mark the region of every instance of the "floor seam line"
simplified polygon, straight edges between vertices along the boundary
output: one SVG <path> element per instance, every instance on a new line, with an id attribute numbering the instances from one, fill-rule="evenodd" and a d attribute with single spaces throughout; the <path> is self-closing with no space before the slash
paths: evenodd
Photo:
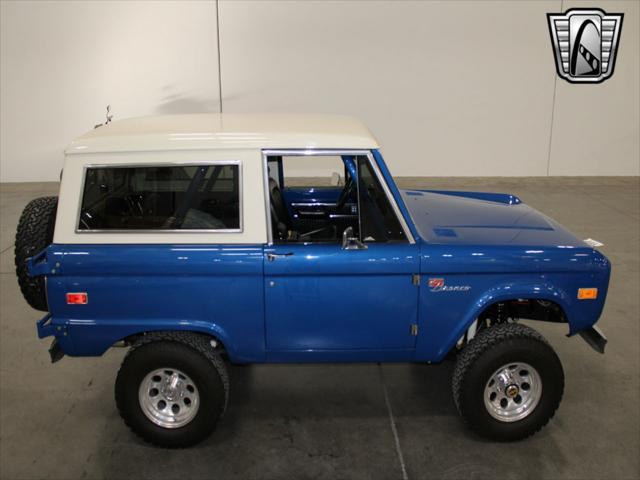
<path id="1" fill-rule="evenodd" d="M 632 219 L 638 222 L 638 218 L 628 213 L 618 209 L 618 208 L 614 207 L 609 204 L 602 201 L 593 194 L 588 192 L 585 192 L 586 196 L 587 196 L 592 199 L 599 203 L 603 206 L 612 210 L 624 216 Z"/>
<path id="2" fill-rule="evenodd" d="M 7 247 L 1 251 L 0 250 L 0 254 L 4 253 L 10 249 L 14 247 L 14 244 L 11 244 L 11 245 Z"/>
<path id="3" fill-rule="evenodd" d="M 398 434 L 395 420 L 391 406 L 389 397 L 385 382 L 381 364 L 378 364 L 379 372 L 384 395 L 386 405 L 389 416 L 390 423 L 392 432 L 394 437 L 396 452 L 401 467 L 403 480 L 408 480 L 408 477 L 401 447 Z"/>

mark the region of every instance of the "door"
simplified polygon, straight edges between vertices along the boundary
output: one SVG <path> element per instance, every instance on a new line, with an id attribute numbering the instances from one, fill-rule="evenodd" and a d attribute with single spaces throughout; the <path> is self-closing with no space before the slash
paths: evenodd
<path id="1" fill-rule="evenodd" d="M 361 155 L 356 157 L 358 168 L 357 188 L 354 188 L 353 203 L 358 206 L 352 224 L 344 228 L 332 224 L 331 216 L 327 216 L 326 232 L 341 228 L 333 238 L 320 237 L 318 241 L 308 237 L 299 242 L 299 232 L 290 233 L 284 238 L 275 238 L 273 244 L 265 248 L 264 270 L 265 275 L 266 348 L 273 360 L 288 358 L 272 354 L 279 352 L 299 353 L 292 359 L 319 358 L 313 353 L 331 356 L 339 351 L 352 353 L 351 359 L 363 359 L 373 352 L 398 353 L 394 358 L 409 359 L 414 347 L 418 302 L 418 286 L 414 285 L 413 277 L 419 270 L 418 247 L 403 229 L 369 156 Z M 284 165 L 285 183 L 287 173 L 285 160 Z M 313 161 L 313 156 L 307 156 L 306 161 Z"/>

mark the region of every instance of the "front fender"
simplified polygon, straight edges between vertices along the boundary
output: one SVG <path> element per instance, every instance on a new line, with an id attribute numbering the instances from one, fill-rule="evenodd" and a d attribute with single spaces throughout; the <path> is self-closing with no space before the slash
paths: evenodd
<path id="1" fill-rule="evenodd" d="M 451 350 L 459 338 L 468 330 L 471 325 L 480 315 L 484 311 L 492 304 L 518 299 L 531 299 L 551 301 L 559 305 L 565 314 L 571 329 L 571 317 L 565 313 L 569 310 L 570 300 L 568 293 L 562 288 L 556 285 L 545 283 L 534 283 L 523 285 L 514 285 L 511 283 L 504 283 L 488 290 L 475 301 L 472 307 L 467 312 L 461 321 L 453 331 L 452 335 L 448 338 L 443 352 L 438 352 L 444 355 Z"/>
<path id="2" fill-rule="evenodd" d="M 589 275 L 570 273 L 555 273 L 553 274 L 509 275 L 509 280 L 505 282 L 505 276 L 495 275 L 461 275 L 446 277 L 449 283 L 469 286 L 469 291 L 433 292 L 426 288 L 421 291 L 420 308 L 423 335 L 418 339 L 416 355 L 416 359 L 440 362 L 452 349 L 458 340 L 487 307 L 498 302 L 521 299 L 537 299 L 550 301 L 559 305 L 562 309 L 569 325 L 569 335 L 573 335 L 591 327 L 599 319 L 606 294 L 606 286 L 599 300 L 577 300 L 577 288 L 593 286 Z"/>
<path id="3" fill-rule="evenodd" d="M 458 339 L 468 330 L 471 325 L 480 315 L 485 310 L 491 305 L 497 303 L 522 298 L 552 301 L 559 305 L 565 313 L 567 312 L 569 304 L 569 295 L 564 289 L 558 286 L 543 282 L 535 282 L 537 283 L 521 284 L 505 283 L 496 286 L 486 291 L 475 301 L 470 309 L 466 313 L 459 324 L 452 331 L 442 348 L 438 353 L 443 358 L 454 346 Z M 571 325 L 571 318 L 567 315 L 567 319 Z"/>

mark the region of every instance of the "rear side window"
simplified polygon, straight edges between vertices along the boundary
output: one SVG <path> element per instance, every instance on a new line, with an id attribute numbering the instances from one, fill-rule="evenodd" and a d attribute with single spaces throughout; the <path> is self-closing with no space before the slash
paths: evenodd
<path id="1" fill-rule="evenodd" d="M 85 180 L 80 214 L 77 227 L 79 231 L 202 230 L 241 231 L 240 180 L 240 164 L 229 164 L 119 167 L 88 167 L 85 172 Z"/>

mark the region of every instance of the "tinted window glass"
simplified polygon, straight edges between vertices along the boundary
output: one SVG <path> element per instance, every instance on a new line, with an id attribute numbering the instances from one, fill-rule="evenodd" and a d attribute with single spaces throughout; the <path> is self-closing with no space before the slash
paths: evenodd
<path id="1" fill-rule="evenodd" d="M 383 188 L 371 167 L 367 158 L 358 157 L 358 173 L 359 177 L 358 190 L 360 208 L 361 238 L 363 242 L 376 242 L 407 241 L 403 230 Z"/>
<path id="2" fill-rule="evenodd" d="M 278 242 L 317 243 L 341 243 L 344 230 L 350 227 L 358 234 L 357 186 L 355 179 L 357 167 L 354 155 L 283 155 L 267 157 L 271 224 L 273 239 Z"/>
<path id="3" fill-rule="evenodd" d="M 170 229 L 191 230 L 236 230 L 240 228 L 239 165 L 200 165 L 192 166 L 105 167 L 87 169 L 78 230 L 166 230 Z"/>
<path id="4" fill-rule="evenodd" d="M 343 159 L 339 156 L 320 155 L 316 156 L 296 156 L 292 155 L 282 157 L 283 168 L 284 172 L 284 188 L 312 186 L 317 188 L 330 187 L 335 187 L 344 184 L 344 173 L 345 169 Z"/>

